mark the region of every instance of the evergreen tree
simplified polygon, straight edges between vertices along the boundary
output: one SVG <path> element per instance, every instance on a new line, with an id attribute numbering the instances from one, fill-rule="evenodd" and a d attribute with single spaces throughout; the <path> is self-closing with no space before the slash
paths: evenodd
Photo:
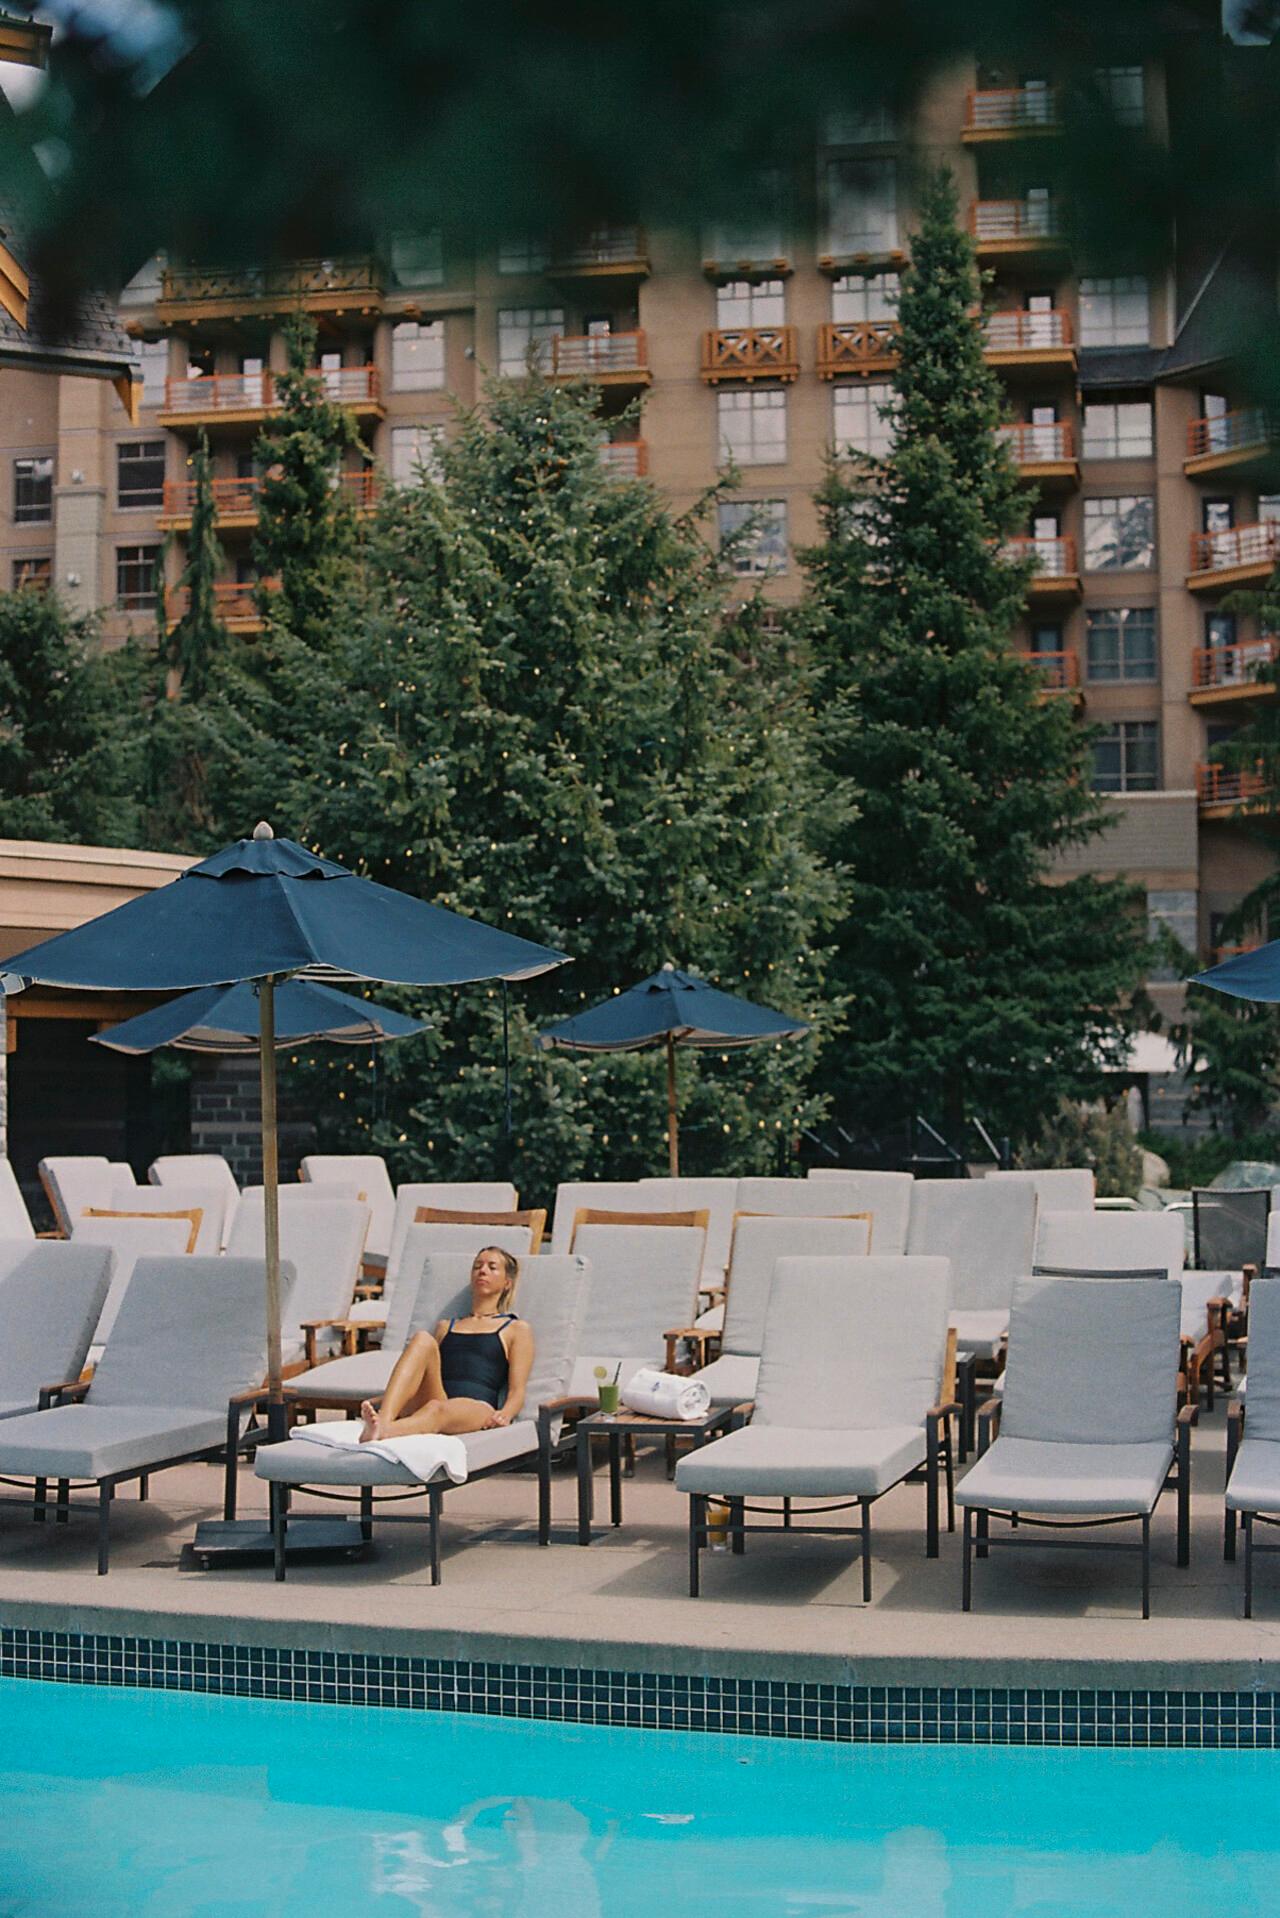
<path id="1" fill-rule="evenodd" d="M 291 820 L 310 842 L 388 883 L 572 953 L 573 966 L 510 993 L 518 1181 L 538 1191 L 578 1172 L 625 1174 L 664 1167 L 665 1087 L 659 1054 L 582 1061 L 536 1050 L 536 1028 L 675 959 L 735 990 L 816 1020 L 814 1041 L 731 1056 L 681 1057 L 684 1159 L 690 1170 L 769 1168 L 793 1130 L 822 1109 L 806 1087 L 824 1030 L 822 928 L 834 910 L 835 888 L 808 841 L 818 794 L 809 734 L 809 673 L 803 649 L 771 628 L 754 605 L 728 618 L 725 580 L 692 519 L 674 519 L 646 483 L 613 483 L 602 474 L 594 396 L 533 380 L 495 384 L 445 456 L 446 476 L 391 495 L 371 536 L 362 602 L 348 604 L 327 652 L 298 649 L 291 657 L 290 708 L 307 754 L 296 756 Z M 501 989 L 487 986 L 430 996 L 431 1039 L 382 1053 L 386 1113 L 374 1136 L 404 1168 L 429 1162 L 454 1175 L 502 1166 Z M 352 1097 L 314 1100 L 348 1138 L 369 1125 L 363 1061 L 327 1059 L 312 1069 Z"/>
<path id="2" fill-rule="evenodd" d="M 225 557 L 217 532 L 217 512 L 207 434 L 201 429 L 196 449 L 190 460 L 193 485 L 193 501 L 186 562 L 178 584 L 187 602 L 167 641 L 169 679 L 165 689 L 170 697 L 199 700 L 207 688 L 216 657 L 226 642 L 226 630 L 217 614 L 215 585 L 222 572 Z"/>
<path id="3" fill-rule="evenodd" d="M 999 381 L 985 363 L 974 315 L 981 291 L 971 243 L 958 227 L 954 184 L 945 172 L 927 181 L 912 262 L 902 281 L 894 443 L 887 458 L 852 470 L 834 467 L 819 501 L 826 543 L 810 553 L 807 620 L 825 676 L 822 745 L 830 777 L 851 787 L 857 809 L 828 849 L 853 875 L 852 903 L 839 931 L 835 980 L 851 1001 L 837 1093 L 844 1123 L 873 1132 L 921 1111 L 958 1143 L 970 1115 L 999 1131 L 1025 1137 L 1063 1098 L 1093 1090 L 1097 1062 L 1120 1051 L 1125 1003 L 1141 978 L 1146 944 L 1126 888 L 1089 876 L 1051 883 L 1054 859 L 1092 840 L 1104 823 L 1084 770 L 1085 739 L 1065 701 L 1048 698 L 1009 642 L 1025 596 L 1025 572 L 1007 558 L 1002 542 L 1025 522 L 1027 499 L 996 433 L 1002 411 Z"/>

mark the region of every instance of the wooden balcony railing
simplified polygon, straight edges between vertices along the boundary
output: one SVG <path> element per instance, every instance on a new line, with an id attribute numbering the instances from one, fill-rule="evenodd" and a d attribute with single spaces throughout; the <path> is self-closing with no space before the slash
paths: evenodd
<path id="1" fill-rule="evenodd" d="M 1025 656 L 1029 664 L 1037 673 L 1045 690 L 1054 692 L 1071 691 L 1078 687 L 1080 682 L 1079 662 L 1076 653 L 1061 651 L 1030 651 Z"/>
<path id="2" fill-rule="evenodd" d="M 1015 561 L 1032 560 L 1032 581 L 1074 580 L 1078 572 L 1075 541 L 1071 536 L 1049 537 L 1037 537 L 1033 535 L 1013 536 L 1005 542 L 1006 556 Z"/>
<path id="3" fill-rule="evenodd" d="M 701 374 L 704 380 L 771 378 L 782 381 L 796 380 L 799 372 L 797 330 L 793 325 L 708 331 L 703 337 Z"/>
<path id="4" fill-rule="evenodd" d="M 1050 201 L 978 200 L 970 208 L 970 232 L 978 245 L 1031 246 L 1039 242 L 1051 242 L 1061 238 L 1061 224 L 1058 206 Z"/>
<path id="5" fill-rule="evenodd" d="M 331 295 L 343 299 L 380 297 L 385 289 L 385 272 L 379 261 L 370 256 L 341 259 L 317 259 L 296 261 L 283 266 L 216 268 L 184 266 L 166 268 L 161 274 L 160 303 L 172 305 L 307 305 Z"/>
<path id="6" fill-rule="evenodd" d="M 260 622 L 261 616 L 256 597 L 258 585 L 253 582 L 216 582 L 213 588 L 215 613 L 219 619 L 230 625 L 252 625 Z M 174 625 L 188 611 L 190 600 L 189 588 L 173 587 L 166 592 L 165 607 L 168 624 Z M 267 580 L 260 583 L 269 592 L 278 588 L 278 581 Z"/>
<path id="7" fill-rule="evenodd" d="M 1244 944 L 1224 944 L 1210 949 L 1208 959 L 1209 965 L 1216 965 L 1227 959 L 1258 950 L 1261 942 L 1255 941 Z"/>
<path id="8" fill-rule="evenodd" d="M 1232 571 L 1238 568 L 1268 568 L 1274 566 L 1280 546 L 1280 522 L 1264 521 L 1216 531 L 1192 535 L 1190 549 L 1190 570 L 1192 574 L 1209 575 Z"/>
<path id="9" fill-rule="evenodd" d="M 215 477 L 211 482 L 212 497 L 219 517 L 257 513 L 260 480 L 255 476 L 245 478 Z M 165 482 L 162 513 L 166 517 L 191 516 L 196 500 L 196 482 L 191 480 Z"/>
<path id="10" fill-rule="evenodd" d="M 374 506 L 383 489 L 383 477 L 373 466 L 341 471 L 338 476 L 338 489 L 358 510 Z"/>
<path id="11" fill-rule="evenodd" d="M 891 370 L 897 366 L 899 357 L 899 326 L 897 321 L 826 323 L 819 327 L 817 353 L 817 371 L 820 378 L 829 379 L 845 373 L 866 374 Z"/>
<path id="12" fill-rule="evenodd" d="M 1049 88 L 1020 87 L 971 91 L 967 95 L 964 131 L 970 133 L 1015 131 L 1021 130 L 1042 131 L 1054 129 L 1058 124 L 1058 108 L 1056 90 Z"/>
<path id="13" fill-rule="evenodd" d="M 633 479 L 646 476 L 648 472 L 648 443 L 641 439 L 606 442 L 600 449 L 601 462 L 607 474 L 618 479 Z"/>
<path id="14" fill-rule="evenodd" d="M 1074 341 L 1070 315 L 1063 310 L 1055 309 L 1045 312 L 1014 310 L 999 311 L 988 315 L 985 324 L 985 348 L 988 353 L 1055 351 L 1072 348 Z"/>
<path id="15" fill-rule="evenodd" d="M 1187 458 L 1194 459 L 1219 454 L 1228 454 L 1248 449 L 1265 447 L 1274 435 L 1274 421 L 1264 408 L 1237 409 L 1211 418 L 1198 418 L 1188 424 Z"/>
<path id="16" fill-rule="evenodd" d="M 1022 422 L 1003 425 L 998 430 L 998 436 L 1009 448 L 1015 462 L 1021 467 L 1072 462 L 1076 459 L 1073 425 L 1065 420 L 1040 424 Z"/>
<path id="17" fill-rule="evenodd" d="M 276 377 L 270 370 L 254 373 L 169 377 L 165 384 L 164 412 L 200 416 L 273 409 L 279 402 Z M 311 369 L 323 382 L 327 396 L 339 404 L 355 406 L 377 402 L 380 397 L 380 376 L 375 365 Z"/>
<path id="18" fill-rule="evenodd" d="M 1280 644 L 1274 635 L 1264 635 L 1254 639 L 1197 649 L 1192 656 L 1192 689 L 1207 689 L 1254 686 L 1262 678 L 1270 678 L 1265 669 L 1275 662 L 1280 651 Z"/>
<path id="19" fill-rule="evenodd" d="M 606 378 L 633 375 L 648 375 L 647 338 L 643 329 L 579 336 L 561 336 L 552 340 L 552 378 Z"/>
<path id="20" fill-rule="evenodd" d="M 557 252 L 553 269 L 558 272 L 594 274 L 612 269 L 636 266 L 647 262 L 647 239 L 639 225 L 595 228 L 579 241 Z"/>
<path id="21" fill-rule="evenodd" d="M 1219 764 L 1202 763 L 1196 767 L 1196 789 L 1200 807 L 1217 806 L 1242 803 L 1261 797 L 1266 792 L 1266 779 L 1261 769 L 1234 768 Z"/>

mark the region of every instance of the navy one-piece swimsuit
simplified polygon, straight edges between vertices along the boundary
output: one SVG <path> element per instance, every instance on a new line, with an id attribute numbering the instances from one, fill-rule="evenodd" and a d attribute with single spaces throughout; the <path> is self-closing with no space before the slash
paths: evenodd
<path id="1" fill-rule="evenodd" d="M 509 1362 L 500 1334 L 507 1324 L 514 1322 L 517 1315 L 506 1314 L 497 1330 L 478 1333 L 457 1332 L 453 1318 L 440 1344 L 441 1377 L 448 1398 L 467 1397 L 499 1408 L 505 1396 L 509 1374 Z"/>

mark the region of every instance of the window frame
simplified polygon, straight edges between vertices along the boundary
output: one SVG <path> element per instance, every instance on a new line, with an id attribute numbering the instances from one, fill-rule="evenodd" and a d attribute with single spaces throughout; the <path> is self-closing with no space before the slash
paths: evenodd
<path id="1" fill-rule="evenodd" d="M 115 548 L 115 592 L 113 604 L 119 611 L 153 611 L 159 603 L 162 587 L 158 574 L 164 547 L 158 542 L 132 542 L 128 544 L 117 544 Z M 151 584 L 147 587 L 126 588 L 122 583 L 123 571 L 129 567 L 139 569 L 147 567 Z M 130 554 L 139 555 L 130 561 L 125 556 Z M 149 562 L 141 556 L 151 555 Z"/>
<path id="2" fill-rule="evenodd" d="M 152 510 L 163 507 L 166 472 L 166 442 L 164 436 L 117 441 L 115 447 L 116 510 L 126 512 Z M 126 496 L 123 480 L 126 450 L 150 448 L 149 455 L 139 451 L 133 454 L 131 463 L 136 466 L 159 466 L 159 483 L 143 489 L 141 497 Z"/>
<path id="3" fill-rule="evenodd" d="M 1086 400 L 1082 406 L 1081 427 L 1081 457 L 1085 460 L 1151 459 L 1155 452 L 1155 418 L 1153 401 L 1146 399 L 1115 399 L 1111 400 Z M 1146 429 L 1145 442 L 1139 445 L 1127 444 L 1121 430 L 1121 415 L 1124 410 L 1146 409 Z M 1090 435 L 1090 413 L 1108 413 L 1112 416 L 1110 433 Z"/>
<path id="4" fill-rule="evenodd" d="M 499 307 L 496 318 L 498 349 L 498 371 L 500 377 L 521 378 L 527 374 L 530 351 L 536 342 L 538 348 L 538 362 L 541 363 L 543 352 L 555 339 L 565 337 L 565 308 L 560 306 Z M 524 337 L 524 346 L 518 361 L 503 349 L 503 333 L 522 332 Z M 515 323 L 519 316 L 523 316 L 524 324 L 517 327 Z"/>
<path id="5" fill-rule="evenodd" d="M 772 523 L 759 526 L 753 542 L 740 545 L 736 558 L 726 558 L 723 562 L 734 577 L 754 579 L 783 577 L 789 570 L 789 548 L 788 503 L 784 498 L 770 497 L 758 499 L 720 501 L 717 510 L 717 531 L 720 548 L 763 509 L 771 514 Z M 735 519 L 737 523 L 726 528 L 726 519 Z M 778 543 L 782 546 L 780 552 L 768 549 Z"/>
<path id="6" fill-rule="evenodd" d="M 785 388 L 754 384 L 744 387 L 724 386 L 716 394 L 717 457 L 720 465 L 752 466 L 785 464 L 788 457 L 787 397 Z M 726 419 L 735 417 L 748 422 L 741 445 L 734 445 L 725 429 Z M 769 416 L 780 416 L 781 433 L 772 438 L 760 432 L 758 421 Z"/>
<path id="7" fill-rule="evenodd" d="M 446 383 L 446 342 L 445 321 L 441 318 L 426 320 L 404 318 L 393 323 L 391 334 L 391 392 L 441 391 Z M 398 360 L 397 346 L 405 350 Z M 423 349 L 434 349 L 428 353 Z"/>
<path id="8" fill-rule="evenodd" d="M 1083 571 L 1088 574 L 1107 574 L 1156 571 L 1157 563 L 1155 496 L 1152 492 L 1114 495 L 1096 495 L 1083 499 L 1081 512 Z M 1148 535 L 1146 546 L 1149 556 L 1144 561 L 1121 557 L 1109 564 L 1097 564 L 1091 551 L 1090 538 L 1091 525 L 1111 521 L 1116 529 L 1112 536 L 1114 551 L 1122 554 L 1119 529 L 1124 517 L 1122 509 L 1127 505 L 1132 509 L 1141 502 L 1146 502 Z M 1108 507 L 1116 508 L 1113 512 L 1094 511 Z"/>
<path id="9" fill-rule="evenodd" d="M 11 466 L 12 504 L 12 521 L 14 525 L 52 525 L 54 510 L 53 494 L 55 467 L 55 457 L 51 454 L 25 454 L 12 457 Z M 40 487 L 42 496 L 22 501 L 21 490 L 24 485 Z M 20 469 L 27 468 L 47 468 L 46 472 L 39 474 L 34 472 L 24 475 Z"/>
<path id="10" fill-rule="evenodd" d="M 1091 791 L 1103 794 L 1121 794 L 1161 790 L 1160 745 L 1159 721 L 1117 719 L 1102 726 L 1091 746 L 1090 773 Z M 1118 756 L 1114 776 L 1116 783 L 1099 783 L 1098 752 L 1116 746 Z M 1134 749 L 1149 746 L 1153 749 L 1154 766 L 1150 772 L 1134 773 L 1132 763 Z"/>
<path id="11" fill-rule="evenodd" d="M 1137 275 L 1081 276 L 1078 285 L 1078 340 L 1081 348 L 1100 347 L 1147 346 L 1151 344 L 1151 288 L 1149 276 Z M 1139 288 L 1143 305 L 1143 317 L 1140 334 L 1133 322 L 1122 327 L 1117 317 L 1117 300 L 1139 298 Z M 1101 323 L 1104 311 L 1108 315 L 1107 324 Z"/>
<path id="12" fill-rule="evenodd" d="M 1134 607 L 1120 606 L 1097 606 L 1085 609 L 1085 676 L 1088 683 L 1094 685 L 1154 685 L 1159 683 L 1160 670 L 1158 614 L 1155 605 Z M 1107 634 L 1104 622 L 1113 621 L 1113 661 L 1103 662 L 1100 642 Z M 1149 638 L 1149 659 L 1136 659 L 1140 647 L 1144 652 Z M 1102 665 L 1114 663 L 1114 671 L 1101 669 Z"/>
<path id="13" fill-rule="evenodd" d="M 892 381 L 859 381 L 834 384 L 832 397 L 833 448 L 838 459 L 885 459 L 891 454 L 896 434 L 896 392 Z M 865 413 L 867 445 L 862 445 L 855 437 L 839 432 L 841 413 L 855 411 L 860 419 Z M 864 403 L 860 408 L 852 403 L 859 400 Z"/>

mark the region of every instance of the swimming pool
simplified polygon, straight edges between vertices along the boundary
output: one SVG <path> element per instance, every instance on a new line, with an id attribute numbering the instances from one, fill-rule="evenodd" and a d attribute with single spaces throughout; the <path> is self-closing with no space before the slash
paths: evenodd
<path id="1" fill-rule="evenodd" d="M 655 1918 L 704 1910 L 773 1918 L 1008 1918 L 1109 1918 L 1199 1906 L 1280 1915 L 1280 1859 L 1274 1820 L 1280 1753 L 848 1746 L 278 1702 L 0 1680 L 0 1913 L 5 1918 L 259 1918 L 365 1917 Z"/>

